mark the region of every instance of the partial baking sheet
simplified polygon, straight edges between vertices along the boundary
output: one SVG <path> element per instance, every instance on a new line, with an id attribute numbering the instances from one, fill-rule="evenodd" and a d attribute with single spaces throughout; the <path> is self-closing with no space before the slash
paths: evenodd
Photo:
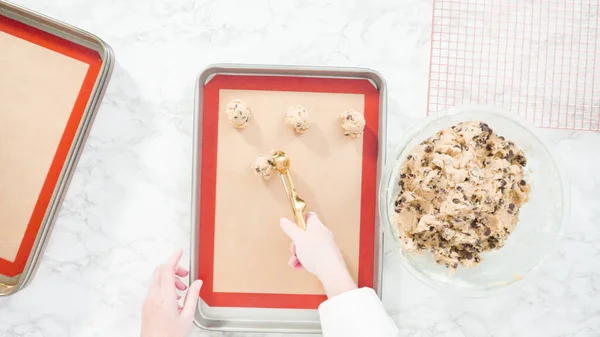
<path id="1" fill-rule="evenodd" d="M 0 162 L 4 163 L 0 180 L 2 191 L 0 198 L 0 258 L 10 262 L 14 262 L 45 179 L 64 129 L 89 67 L 88 64 L 0 31 L 0 48 L 6 52 L 0 53 L 0 105 L 2 110 L 0 116 L 0 138 L 5 145 L 0 149 Z"/>
<path id="2" fill-rule="evenodd" d="M 278 223 L 281 216 L 292 216 L 279 178 L 266 182 L 253 174 L 250 165 L 256 156 L 276 148 L 286 151 L 292 160 L 292 172 L 301 196 L 306 199 L 310 209 L 318 212 L 325 223 L 334 231 L 353 275 L 360 285 L 379 289 L 380 237 L 375 215 L 375 191 L 377 186 L 380 127 L 385 96 L 380 78 L 372 73 L 357 70 L 345 72 L 320 68 L 281 68 L 261 69 L 234 65 L 224 72 L 207 70 L 200 78 L 198 103 L 196 141 L 198 145 L 196 156 L 194 225 L 193 232 L 198 236 L 192 240 L 196 256 L 192 257 L 192 278 L 202 278 L 204 282 L 197 323 L 208 329 L 256 331 L 318 332 L 319 326 L 315 308 L 326 298 L 317 280 L 307 273 L 292 270 L 287 265 L 290 241 L 279 229 Z M 227 122 L 225 106 L 233 98 L 245 100 L 252 110 L 255 119 L 248 129 L 241 131 L 232 128 Z M 353 139 L 343 136 L 339 115 L 350 107 L 365 113 L 367 120 L 367 129 L 363 138 Z M 288 107 L 299 104 L 307 108 L 312 123 L 310 131 L 297 136 L 283 121 Z M 246 323 L 238 321 L 239 316 L 246 317 Z"/>
<path id="3" fill-rule="evenodd" d="M 100 99 L 105 89 L 112 67 L 112 51 L 100 40 L 86 33 L 17 6 L 0 1 L 0 68 L 0 144 L 0 160 L 3 164 L 0 174 L 0 232 L 0 295 L 9 295 L 24 287 L 32 278 L 47 240 L 58 209 Z"/>

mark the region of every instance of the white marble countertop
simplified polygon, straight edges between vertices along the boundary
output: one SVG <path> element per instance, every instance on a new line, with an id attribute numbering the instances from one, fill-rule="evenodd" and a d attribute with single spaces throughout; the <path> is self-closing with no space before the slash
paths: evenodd
<path id="1" fill-rule="evenodd" d="M 112 46 L 118 59 L 112 79 L 78 167 L 41 266 L 31 286 L 12 297 L 0 299 L 0 336 L 139 336 L 140 309 L 154 266 L 165 259 L 177 246 L 189 251 L 189 219 L 193 106 L 193 88 L 196 75 L 208 64 L 226 62 L 372 67 L 382 73 L 389 85 L 389 109 L 388 130 L 390 147 L 398 143 L 397 135 L 425 116 L 431 13 L 431 0 L 327 0 L 323 1 L 231 0 L 208 1 L 196 0 L 18 0 L 17 3 L 97 34 Z M 536 274 L 513 293 L 489 299 L 458 301 L 431 289 L 417 281 L 392 258 L 386 256 L 384 278 L 384 302 L 405 336 L 600 336 L 600 192 L 600 133 L 544 130 L 555 155 L 564 163 L 572 185 L 572 218 L 562 241 Z M 195 329 L 191 336 L 222 336 Z"/>

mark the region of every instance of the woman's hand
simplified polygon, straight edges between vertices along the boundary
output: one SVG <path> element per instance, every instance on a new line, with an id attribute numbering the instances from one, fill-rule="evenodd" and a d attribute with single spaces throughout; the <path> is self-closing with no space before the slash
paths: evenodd
<path id="1" fill-rule="evenodd" d="M 186 295 L 183 306 L 180 306 L 178 301 L 181 297 L 176 290 L 184 291 L 188 287 L 178 278 L 188 276 L 188 271 L 178 265 L 180 259 L 182 255 L 182 250 L 178 249 L 170 258 L 167 264 L 160 265 L 156 269 L 150 289 L 146 299 L 143 305 L 142 316 L 142 322 L 141 337 L 184 337 L 190 330 L 193 324 L 194 315 L 197 307 L 199 292 L 202 285 L 202 281 L 198 280 L 192 283 Z"/>
<path id="2" fill-rule="evenodd" d="M 353 290 L 357 288 L 348 271 L 342 255 L 336 243 L 331 230 L 324 226 L 315 213 L 309 212 L 306 219 L 307 227 L 306 232 L 295 225 L 295 223 L 286 218 L 280 219 L 280 225 L 282 229 L 293 242 L 290 249 L 292 254 L 289 261 L 290 266 L 298 269 L 303 268 L 316 276 L 322 283 L 329 298 L 345 292 Z"/>

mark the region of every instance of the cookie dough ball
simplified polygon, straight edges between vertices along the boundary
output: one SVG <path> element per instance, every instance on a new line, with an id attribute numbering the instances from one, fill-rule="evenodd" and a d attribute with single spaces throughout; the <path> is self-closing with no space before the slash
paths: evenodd
<path id="1" fill-rule="evenodd" d="M 403 246 L 408 251 L 419 252 L 430 251 L 436 263 L 446 265 L 452 274 L 459 265 L 469 267 L 477 264 L 482 260 L 481 253 L 502 248 L 507 238 L 517 227 L 520 207 L 528 200 L 530 186 L 524 178 L 524 168 L 527 163 L 524 153 L 512 142 L 497 134 L 485 123 L 470 120 L 442 130 L 415 147 L 407 157 L 401 168 L 399 180 L 400 191 L 395 202 L 395 221 Z"/>
<path id="2" fill-rule="evenodd" d="M 300 133 L 300 134 L 304 133 L 309 129 L 308 114 L 305 108 L 299 105 L 297 106 L 293 106 L 288 109 L 285 120 L 285 123 L 289 125 L 294 128 L 295 132 Z"/>
<path id="3" fill-rule="evenodd" d="M 256 174 L 262 176 L 263 179 L 268 180 L 276 173 L 273 160 L 271 156 L 259 155 L 255 160 L 251 166 L 255 173 Z"/>
<path id="4" fill-rule="evenodd" d="M 341 125 L 344 131 L 344 135 L 349 136 L 353 138 L 359 138 L 363 133 L 366 122 L 364 116 L 358 112 L 352 109 L 342 113 L 340 117 L 341 119 Z"/>
<path id="5" fill-rule="evenodd" d="M 234 127 L 238 129 L 244 129 L 250 124 L 251 118 L 251 112 L 247 105 L 244 101 L 237 99 L 233 99 L 227 106 L 227 110 L 228 120 L 230 124 Z"/>

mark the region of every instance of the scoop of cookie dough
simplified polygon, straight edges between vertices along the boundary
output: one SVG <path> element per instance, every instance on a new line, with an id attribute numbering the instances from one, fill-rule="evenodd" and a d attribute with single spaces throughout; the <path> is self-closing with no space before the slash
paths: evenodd
<path id="1" fill-rule="evenodd" d="M 518 223 L 519 208 L 528 198 L 530 186 L 524 179 L 524 168 L 527 162 L 524 154 L 514 143 L 498 135 L 485 123 L 471 121 L 457 124 L 441 131 L 421 143 L 412 150 L 401 168 L 399 183 L 400 191 L 395 202 L 395 220 L 401 240 L 406 250 L 416 252 L 430 251 L 437 263 L 446 265 L 452 274 L 459 265 L 473 266 L 480 262 L 482 252 L 501 248 Z"/>
<path id="2" fill-rule="evenodd" d="M 234 127 L 238 129 L 245 129 L 249 124 L 251 120 L 251 112 L 247 105 L 243 100 L 235 99 L 228 103 L 226 111 L 228 116 L 228 120 L 230 124 Z"/>
<path id="3" fill-rule="evenodd" d="M 308 114 L 305 108 L 299 105 L 297 106 L 293 106 L 288 109 L 285 120 L 285 123 L 289 125 L 294 128 L 295 132 L 300 133 L 304 133 L 309 129 Z"/>
<path id="4" fill-rule="evenodd" d="M 269 180 L 276 171 L 275 170 L 274 163 L 271 156 L 259 155 L 252 164 L 251 167 L 254 170 L 255 174 L 262 176 L 262 179 Z"/>
<path id="5" fill-rule="evenodd" d="M 354 138 L 358 138 L 363 133 L 366 122 L 364 116 L 358 112 L 351 109 L 342 113 L 340 117 L 341 119 L 342 127 L 344 131 L 344 135 L 349 136 Z"/>

